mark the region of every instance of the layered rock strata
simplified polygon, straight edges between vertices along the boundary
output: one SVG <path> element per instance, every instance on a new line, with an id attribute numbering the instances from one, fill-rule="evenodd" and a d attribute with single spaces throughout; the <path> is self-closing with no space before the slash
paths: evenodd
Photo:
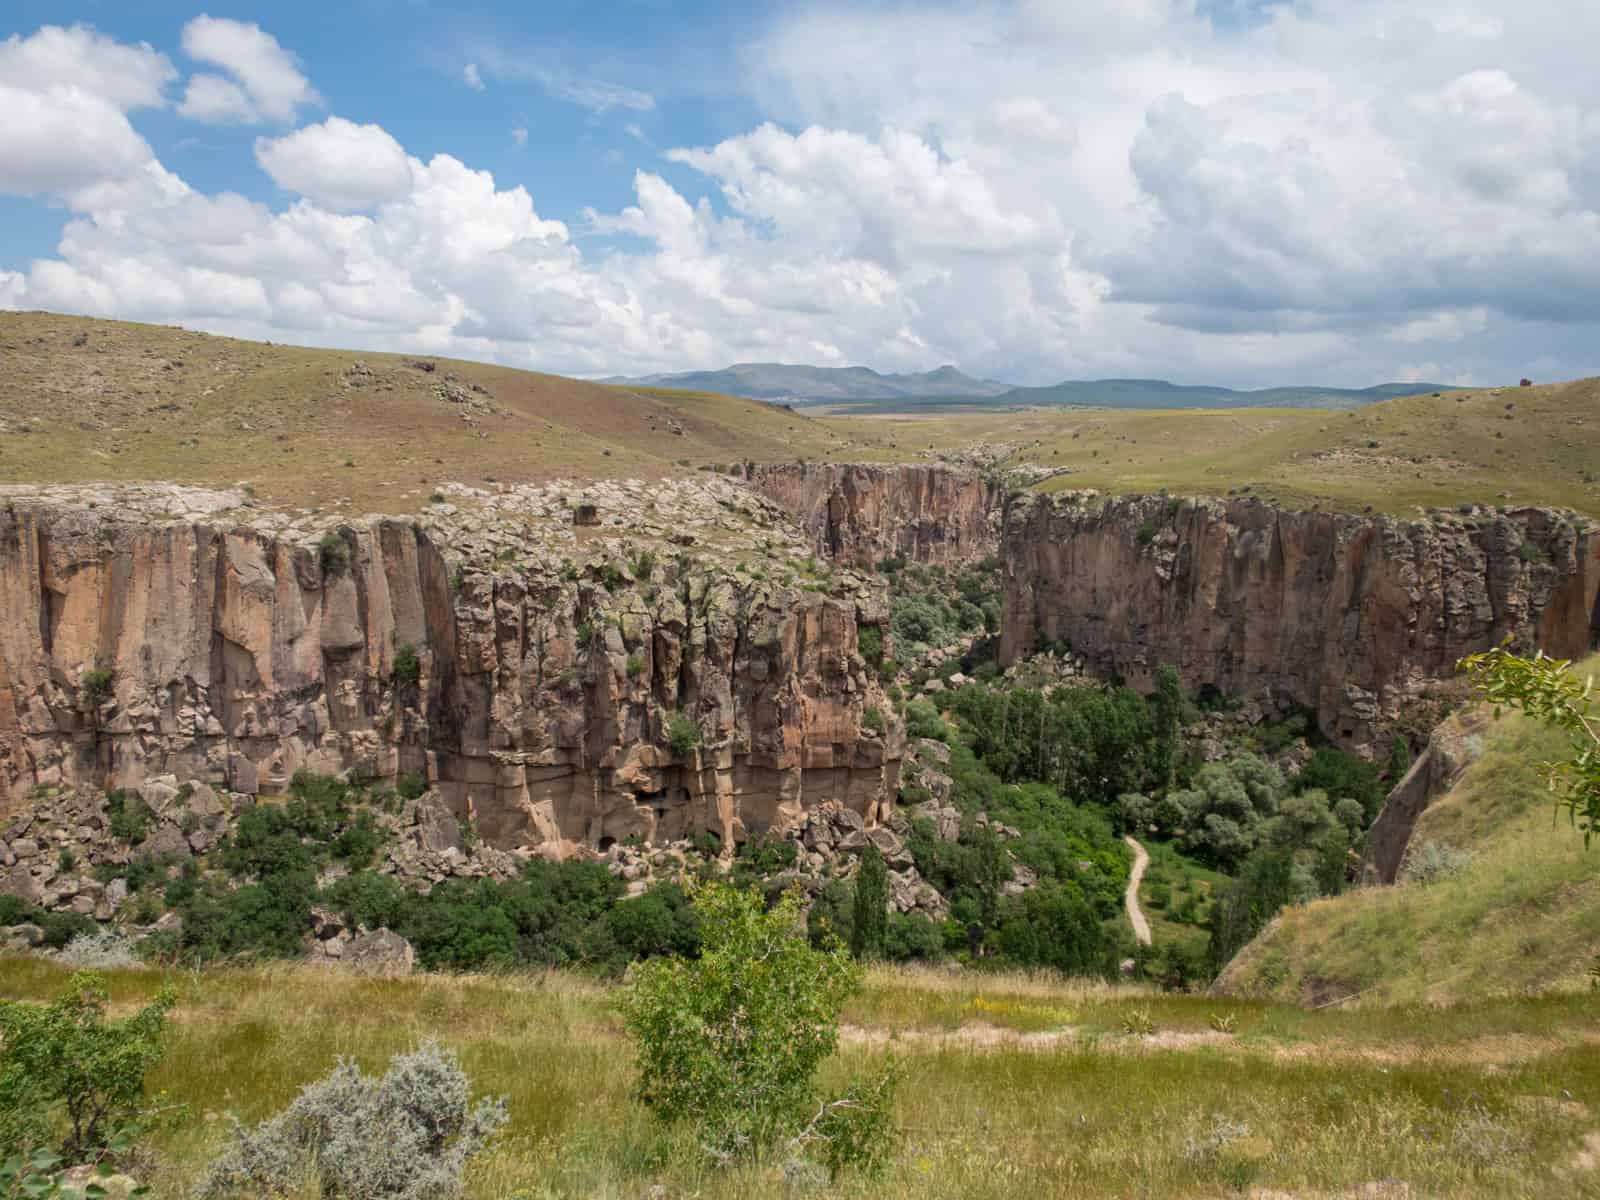
<path id="1" fill-rule="evenodd" d="M 719 481 L 486 491 L 448 488 L 420 519 L 367 518 L 338 522 L 322 514 L 263 513 L 240 494 L 164 487 L 7 492 L 0 521 L 0 813 L 15 809 L 38 789 L 127 786 L 160 774 L 245 795 L 281 791 L 296 770 L 422 776 L 493 847 L 601 847 L 633 835 L 656 842 L 708 830 L 733 843 L 764 829 L 792 827 L 813 806 L 832 801 L 873 822 L 885 815 L 897 788 L 901 736 L 892 707 L 856 647 L 862 624 L 888 631 L 882 587 L 843 571 L 811 586 L 783 567 L 805 544 L 780 511 L 732 484 Z M 589 509 L 605 529 L 573 529 L 577 510 Z"/>
<path id="2" fill-rule="evenodd" d="M 835 464 L 751 464 L 744 469 L 747 485 L 796 515 L 818 553 L 841 562 L 866 565 L 897 557 L 924 564 L 953 565 L 977 562 L 998 552 L 1003 493 L 1000 486 L 974 470 L 941 466 L 882 466 Z"/>
<path id="3" fill-rule="evenodd" d="M 1564 658 L 1586 654 L 1600 636 L 1600 531 L 1573 513 L 1535 508 L 1433 512 L 1417 518 L 1281 510 L 1254 500 L 1212 501 L 1155 496 L 1109 499 L 1090 493 L 1013 497 L 1005 516 L 1002 661 L 1009 665 L 1041 644 L 1065 644 L 1097 674 L 1148 689 L 1160 664 L 1174 663 L 1191 692 L 1210 687 L 1233 697 L 1271 693 L 1313 712 L 1323 733 L 1346 748 L 1372 748 L 1409 698 L 1431 681 L 1451 676 L 1457 659 L 1509 638 Z"/>

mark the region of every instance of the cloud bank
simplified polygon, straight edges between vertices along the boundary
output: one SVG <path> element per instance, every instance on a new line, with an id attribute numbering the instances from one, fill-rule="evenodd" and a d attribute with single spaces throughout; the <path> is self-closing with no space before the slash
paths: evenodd
<path id="1" fill-rule="evenodd" d="M 632 205 L 569 224 L 540 216 L 532 194 L 444 153 L 422 161 L 380 126 L 332 117 L 256 141 L 256 162 L 285 194 L 279 206 L 195 190 L 160 163 L 129 117 L 165 103 L 178 75 L 165 55 L 80 29 L 47 28 L 0 44 L 0 106 L 29 118 L 0 124 L 0 190 L 64 204 L 71 212 L 54 255 L 0 275 L 0 303 L 178 322 L 275 339 L 386 347 L 419 345 L 578 374 L 670 370 L 762 358 L 915 370 L 945 362 L 1028 382 L 1107 374 L 1163 375 L 1250 385 L 1292 379 L 1551 377 L 1600 371 L 1600 81 L 1585 59 L 1600 35 L 1600 10 L 1556 0 L 1300 0 L 1219 25 L 1189 0 L 1024 1 L 794 9 L 749 46 L 742 69 L 769 121 L 713 144 L 669 149 L 666 168 L 636 170 Z M 258 27 L 200 16 L 183 29 L 183 53 L 211 68 L 188 79 L 177 112 L 210 122 L 289 121 L 320 100 L 291 54 Z M 651 108 L 650 94 L 550 78 L 544 84 L 597 112 Z"/>

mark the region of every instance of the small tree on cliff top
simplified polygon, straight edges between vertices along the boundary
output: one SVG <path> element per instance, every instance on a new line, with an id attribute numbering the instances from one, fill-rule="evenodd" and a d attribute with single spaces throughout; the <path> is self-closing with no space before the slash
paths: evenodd
<path id="1" fill-rule="evenodd" d="M 1504 708 L 1519 709 L 1544 724 L 1568 732 L 1572 743 L 1571 758 L 1540 764 L 1559 806 L 1583 833 L 1586 847 L 1600 830 L 1600 711 L 1595 711 L 1593 676 L 1581 680 L 1571 670 L 1571 661 L 1546 658 L 1541 651 L 1528 658 L 1514 654 L 1504 646 L 1462 659 L 1457 667 L 1466 672 L 1481 695 L 1495 705 L 1497 717 Z"/>

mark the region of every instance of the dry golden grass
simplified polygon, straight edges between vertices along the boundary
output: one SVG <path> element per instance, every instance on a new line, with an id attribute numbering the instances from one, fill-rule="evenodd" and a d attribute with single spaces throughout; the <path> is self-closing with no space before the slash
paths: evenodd
<path id="1" fill-rule="evenodd" d="M 437 481 L 528 483 L 553 478 L 656 478 L 738 459 L 865 459 L 880 456 L 876 440 L 853 441 L 805 416 L 750 400 L 616 387 L 435 356 L 310 349 L 241 341 L 167 327 L 37 313 L 0 313 L 0 482 L 167 481 L 212 485 L 249 482 L 264 501 L 309 506 L 345 499 L 359 511 L 405 512 L 423 506 Z M 478 414 L 438 397 L 435 389 L 451 374 L 473 398 L 492 402 L 494 413 Z M 372 372 L 356 387 L 349 369 L 360 360 Z M 418 359 L 436 364 L 431 373 L 406 364 Z"/>
<path id="2" fill-rule="evenodd" d="M 1220 495 L 1245 486 L 1262 499 L 1288 506 L 1395 512 L 1464 503 L 1556 505 L 1600 516 L 1600 467 L 1593 450 L 1600 427 L 1600 378 L 1562 384 L 1445 393 L 1395 399 L 1349 411 L 1282 409 L 1147 411 L 1041 409 L 1016 412 L 897 418 L 839 418 L 827 423 L 858 436 L 885 430 L 901 452 L 955 453 L 986 442 L 1008 447 L 1006 465 L 1033 464 L 1070 471 L 1043 485 L 1047 489 L 1094 488 L 1121 493 L 1145 493 L 1167 488 L 1180 493 Z"/>
<path id="3" fill-rule="evenodd" d="M 1140 411 L 1057 409 L 821 418 L 755 401 L 686 391 L 613 387 L 479 363 L 415 356 L 301 348 L 231 340 L 173 328 L 37 313 L 0 313 L 0 482 L 169 480 L 213 485 L 249 482 L 264 501 L 305 506 L 344 500 L 358 510 L 402 512 L 420 507 L 440 480 L 526 482 L 554 478 L 658 477 L 737 460 L 909 461 L 966 455 L 987 446 L 1007 465 L 1034 464 L 1071 470 L 1043 486 L 1222 494 L 1240 486 L 1285 505 L 1392 511 L 1468 502 L 1560 505 L 1600 516 L 1600 470 L 1591 449 L 1600 421 L 1600 381 L 1406 397 L 1347 412 L 1306 410 Z M 470 424 L 433 390 L 447 373 L 487 391 L 497 411 Z M 374 372 L 367 386 L 349 387 L 348 369 L 360 359 Z M 431 374 L 405 364 L 419 357 L 438 364 Z"/>

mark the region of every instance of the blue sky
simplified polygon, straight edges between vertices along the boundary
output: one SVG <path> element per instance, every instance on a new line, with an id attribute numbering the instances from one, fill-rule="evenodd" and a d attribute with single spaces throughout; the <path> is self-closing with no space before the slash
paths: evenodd
<path id="1" fill-rule="evenodd" d="M 0 127 L 0 304 L 180 323 L 248 337 L 377 348 L 421 347 L 583 375 L 708 368 L 759 358 L 923 370 L 946 363 L 1017 382 L 1134 374 L 1251 386 L 1303 380 L 1362 385 L 1395 377 L 1481 382 L 1600 373 L 1600 87 L 1582 49 L 1600 36 L 1600 13 L 1559 0 L 1021 0 L 703 3 L 438 4 L 417 0 L 278 5 L 12 1 L 0 15 L 0 104 L 27 117 Z"/>
<path id="2" fill-rule="evenodd" d="M 206 2 L 202 10 L 213 16 L 260 23 L 299 58 L 330 111 L 358 122 L 379 122 L 415 154 L 447 152 L 534 192 L 542 213 L 573 220 L 585 207 L 620 208 L 630 200 L 633 164 L 657 158 L 650 146 L 709 142 L 758 122 L 760 114 L 727 72 L 729 62 L 765 7 L 761 2 L 730 7 L 713 3 L 633 0 L 612 4 L 543 0 L 536 4 L 438 4 L 422 0 L 342 0 L 338 3 L 275 5 Z M 137 125 L 165 164 L 205 190 L 235 190 L 270 203 L 286 198 L 251 160 L 256 127 L 198 128 L 169 111 L 144 114 Z M 193 3 L 108 1 L 64 4 L 57 0 L 13 0 L 0 35 L 81 21 L 128 43 L 146 41 L 181 64 L 180 30 L 200 9 Z M 573 84 L 631 88 L 651 96 L 652 107 L 595 112 L 532 78 L 483 71 L 484 92 L 462 86 L 463 66 L 496 54 L 531 71 L 551 70 Z M 0 253 L 11 259 L 40 249 L 40 235 L 59 231 L 59 218 L 2 200 L 8 220 L 0 231 Z M 529 131 L 525 147 L 512 140 L 517 127 Z M 627 131 L 630 124 L 651 141 L 643 144 Z"/>

